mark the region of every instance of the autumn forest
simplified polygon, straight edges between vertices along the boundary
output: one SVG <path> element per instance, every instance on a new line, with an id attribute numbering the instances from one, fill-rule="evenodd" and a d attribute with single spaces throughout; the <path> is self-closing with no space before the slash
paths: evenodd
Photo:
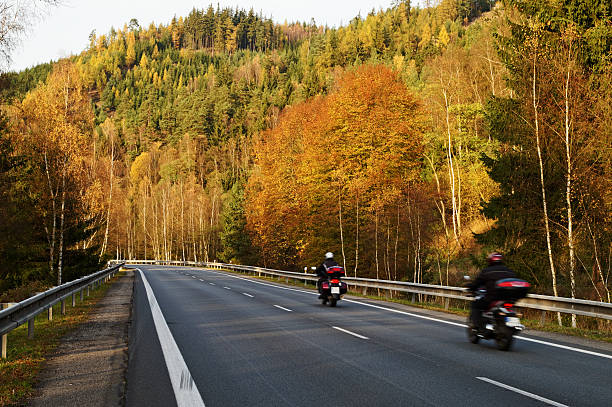
<path id="1" fill-rule="evenodd" d="M 441 0 L 426 6 L 396 0 L 385 10 L 374 10 L 338 28 L 319 26 L 315 21 L 280 23 L 249 10 L 211 6 L 169 19 L 169 23 L 142 27 L 136 18 L 106 33 L 91 32 L 88 49 L 71 58 L 0 75 L 0 292 L 31 284 L 55 285 L 95 271 L 110 259 L 156 259 L 231 262 L 297 271 L 320 263 L 325 252 L 332 250 L 349 275 L 454 286 L 484 265 L 486 253 L 498 249 L 521 277 L 533 283 L 537 293 L 610 302 L 612 255 L 612 30 L 610 2 L 602 0 Z"/>

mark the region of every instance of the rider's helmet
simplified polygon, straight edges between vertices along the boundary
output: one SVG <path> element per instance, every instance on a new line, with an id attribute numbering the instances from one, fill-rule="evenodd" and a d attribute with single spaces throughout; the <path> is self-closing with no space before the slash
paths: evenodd
<path id="1" fill-rule="evenodd" d="M 503 261 L 503 255 L 498 252 L 493 252 L 488 255 L 487 260 L 489 264 L 498 263 Z"/>
<path id="2" fill-rule="evenodd" d="M 328 259 L 333 259 L 334 257 L 333 253 L 332 252 L 328 252 L 325 254 L 325 258 Z"/>

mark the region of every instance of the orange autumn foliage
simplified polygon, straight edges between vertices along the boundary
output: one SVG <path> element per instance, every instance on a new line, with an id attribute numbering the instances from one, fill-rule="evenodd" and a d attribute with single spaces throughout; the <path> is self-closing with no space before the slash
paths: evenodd
<path id="1" fill-rule="evenodd" d="M 350 228 L 360 222 L 354 213 L 344 213 L 345 226 L 338 223 L 342 205 L 351 205 L 358 202 L 371 216 L 401 205 L 409 186 L 418 179 L 424 126 L 423 111 L 420 104 L 392 70 L 384 66 L 367 66 L 342 74 L 330 95 L 313 99 L 285 110 L 276 127 L 261 134 L 254 147 L 255 165 L 248 184 L 246 206 L 247 224 L 267 266 L 294 266 L 314 260 L 330 247 L 338 247 L 340 227 Z"/>

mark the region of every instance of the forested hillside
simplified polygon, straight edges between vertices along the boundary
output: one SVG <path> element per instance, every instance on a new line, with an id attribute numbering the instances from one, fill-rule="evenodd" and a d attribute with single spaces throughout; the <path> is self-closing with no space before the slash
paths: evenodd
<path id="1" fill-rule="evenodd" d="M 295 269 L 317 264 L 323 252 L 333 251 L 352 275 L 451 285 L 482 264 L 486 251 L 501 250 L 521 276 L 533 282 L 539 292 L 609 301 L 612 231 L 610 47 L 612 36 L 609 2 L 596 0 L 532 1 L 444 0 L 433 7 L 419 8 L 407 1 L 352 19 L 345 27 L 329 28 L 306 22 L 278 24 L 251 11 L 209 7 L 172 20 L 168 25 L 141 27 L 136 20 L 102 35 L 92 32 L 88 49 L 71 59 L 2 76 L 3 119 L 0 176 L 0 270 L 4 289 L 38 279 L 56 283 L 83 273 L 110 257 L 229 261 Z"/>

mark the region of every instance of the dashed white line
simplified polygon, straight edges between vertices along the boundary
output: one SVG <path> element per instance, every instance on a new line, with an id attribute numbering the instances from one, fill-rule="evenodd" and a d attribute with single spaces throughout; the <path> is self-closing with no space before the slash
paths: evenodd
<path id="1" fill-rule="evenodd" d="M 368 340 L 369 338 L 358 334 L 342 328 L 336 326 L 332 326 L 332 328 L 338 330 L 356 337 L 361 339 Z"/>
<path id="2" fill-rule="evenodd" d="M 465 328 L 465 324 L 445 320 L 390 308 L 353 300 L 345 299 L 343 301 L 386 311 L 394 313 L 437 322 L 460 327 Z M 554 347 L 567 350 L 604 358 L 612 359 L 612 355 L 605 354 L 559 344 L 516 335 L 515 339 L 537 343 L 542 345 Z M 209 272 L 241 280 L 247 281 L 251 283 L 272 287 L 283 290 L 299 292 L 314 295 L 318 295 L 318 293 L 299 289 L 279 286 L 263 282 L 257 281 L 212 270 L 206 270 Z"/>
<path id="3" fill-rule="evenodd" d="M 553 406 L 560 407 L 568 407 L 568 406 L 540 396 L 505 384 L 496 381 L 485 377 L 475 377 L 478 379 L 489 383 L 497 386 L 520 394 L 534 399 Z"/>
<path id="4" fill-rule="evenodd" d="M 214 286 L 215 285 L 217 284 L 210 282 L 209 283 L 209 284 Z"/>
<path id="5" fill-rule="evenodd" d="M 281 309 L 288 312 L 294 312 L 290 309 L 286 308 L 279 305 L 274 305 L 274 307 Z"/>
<path id="6" fill-rule="evenodd" d="M 230 289 L 232 288 L 225 286 L 223 288 L 228 290 L 232 290 Z"/>
<path id="7" fill-rule="evenodd" d="M 204 280 L 203 279 L 199 279 L 199 281 L 204 282 Z"/>
<path id="8" fill-rule="evenodd" d="M 241 293 L 244 295 L 248 297 L 253 298 L 254 296 L 250 294 L 246 293 Z"/>

